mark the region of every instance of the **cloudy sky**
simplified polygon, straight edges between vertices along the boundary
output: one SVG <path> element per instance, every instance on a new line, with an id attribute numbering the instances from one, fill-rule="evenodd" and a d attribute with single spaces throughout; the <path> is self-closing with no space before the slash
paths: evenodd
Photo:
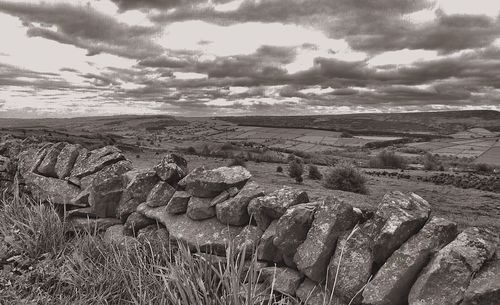
<path id="1" fill-rule="evenodd" d="M 121 114 L 225 115 L 264 114 L 312 114 L 460 109 L 500 109 L 500 0 L 179 0 L 79 0 L 9 1 L 0 0 L 0 117 L 61 117 Z"/>

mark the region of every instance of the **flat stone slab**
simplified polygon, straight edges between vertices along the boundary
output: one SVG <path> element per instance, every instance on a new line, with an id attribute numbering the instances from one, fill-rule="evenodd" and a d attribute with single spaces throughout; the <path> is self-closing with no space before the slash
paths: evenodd
<path id="1" fill-rule="evenodd" d="M 77 197 L 80 192 L 80 189 L 64 180 L 60 180 L 60 179 L 42 176 L 34 173 L 27 173 L 25 179 L 27 185 L 29 189 L 35 197 L 41 200 L 51 202 L 55 204 L 68 204 L 77 205 L 78 203 L 72 201 L 73 198 Z M 81 206 L 85 207 L 86 205 L 82 204 Z"/>
<path id="2" fill-rule="evenodd" d="M 187 192 L 196 197 L 211 198 L 216 196 L 223 191 L 232 187 L 241 187 L 251 178 L 251 174 L 246 168 L 239 166 L 233 167 L 222 167 L 210 170 L 203 168 L 197 168 L 192 171 L 178 183 L 185 188 Z"/>
<path id="3" fill-rule="evenodd" d="M 225 254 L 225 251 L 231 240 L 235 238 L 242 230 L 242 227 L 227 226 L 219 222 L 216 218 L 212 218 L 203 220 L 195 221 L 191 219 L 184 214 L 171 214 L 166 211 L 166 207 L 151 208 L 144 205 L 140 211 L 147 217 L 154 219 L 165 225 L 171 237 L 179 242 L 187 244 L 192 249 L 199 249 L 205 252 L 213 252 L 219 254 Z"/>

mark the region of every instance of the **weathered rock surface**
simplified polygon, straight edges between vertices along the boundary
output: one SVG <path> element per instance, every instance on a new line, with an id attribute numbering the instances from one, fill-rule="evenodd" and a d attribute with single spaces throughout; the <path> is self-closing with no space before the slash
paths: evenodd
<path id="1" fill-rule="evenodd" d="M 105 167 L 99 171 L 89 175 L 82 177 L 81 179 L 73 176 L 68 177 L 67 180 L 80 180 L 79 184 L 83 190 L 84 189 L 92 185 L 92 183 L 97 177 L 110 176 L 110 175 L 121 176 L 132 170 L 132 163 L 128 160 L 122 160 Z M 125 181 L 122 185 L 126 185 Z"/>
<path id="2" fill-rule="evenodd" d="M 98 217 L 117 217 L 118 213 L 117 210 L 122 196 L 123 188 L 121 176 L 113 173 L 101 173 L 93 180 L 89 190 L 88 203 L 93 207 L 94 211 Z"/>
<path id="3" fill-rule="evenodd" d="M 79 204 L 71 201 L 75 197 L 79 194 L 80 190 L 79 188 L 66 182 L 66 181 L 54 178 L 42 176 L 34 173 L 26 173 L 25 179 L 27 186 L 34 197 L 39 199 L 43 201 L 47 201 L 51 202 L 55 204 Z"/>
<path id="4" fill-rule="evenodd" d="M 79 155 L 71 172 L 71 175 L 80 178 L 94 173 L 100 170 L 106 166 L 124 159 L 123 155 L 119 149 L 113 146 L 105 146 L 107 147 L 100 148 L 87 153 L 83 150 L 81 150 Z"/>
<path id="5" fill-rule="evenodd" d="M 170 200 L 175 193 L 175 189 L 171 185 L 164 181 L 160 181 L 152 188 L 146 200 L 147 205 L 151 207 L 156 207 L 163 206 L 167 205 Z"/>
<path id="6" fill-rule="evenodd" d="M 58 156 L 61 151 L 67 143 L 62 142 L 58 142 L 58 143 L 53 144 L 47 151 L 43 160 L 38 167 L 37 172 L 42 175 L 49 177 L 57 177 L 56 171 L 55 168 L 57 162 Z"/>
<path id="7" fill-rule="evenodd" d="M 97 218 L 77 217 L 73 217 L 68 220 L 68 230 L 76 232 L 87 232 L 92 233 L 101 231 L 105 231 L 108 228 L 114 225 L 121 224 L 120 220 L 115 218 Z"/>
<path id="8" fill-rule="evenodd" d="M 361 293 L 356 297 L 358 293 L 368 281 L 372 272 L 373 258 L 371 243 L 372 239 L 361 230 L 355 230 L 351 232 L 347 232 L 339 238 L 337 247 L 328 267 L 328 289 L 334 290 L 334 294 L 344 301 L 348 303 L 353 300 L 351 304 L 360 304 L 361 300 Z M 335 289 L 332 288 L 335 282 Z"/>
<path id="9" fill-rule="evenodd" d="M 306 305 L 347 305 L 347 303 L 341 301 L 337 296 L 333 295 L 328 291 L 324 285 L 317 284 L 317 283 L 307 278 L 300 284 L 300 285 L 296 292 L 297 297 Z"/>
<path id="10" fill-rule="evenodd" d="M 374 216 L 374 225 L 372 233 L 375 233 L 373 247 L 374 261 L 377 266 L 381 266 L 393 252 L 397 249 L 410 237 L 420 230 L 427 220 L 430 213 L 430 207 L 429 203 L 419 196 L 413 193 L 404 193 L 396 191 L 387 193 L 383 198 Z"/>
<path id="11" fill-rule="evenodd" d="M 172 184 L 175 184 L 182 179 L 187 175 L 187 161 L 182 157 L 176 154 L 167 154 L 154 168 L 155 171 L 160 178 L 162 180 Z"/>
<path id="12" fill-rule="evenodd" d="M 97 218 L 97 216 L 94 211 L 92 207 L 87 207 L 83 208 L 80 208 L 68 211 L 67 210 L 66 217 L 71 218 L 76 217 L 93 218 Z"/>
<path id="13" fill-rule="evenodd" d="M 278 221 L 276 228 L 276 233 L 273 242 L 276 247 L 287 257 L 293 257 L 295 254 L 299 245 L 302 244 L 306 237 L 311 225 L 317 204 L 315 203 L 303 203 L 305 204 L 300 204 L 290 207 Z"/>
<path id="14" fill-rule="evenodd" d="M 138 240 L 132 237 L 125 234 L 125 229 L 123 225 L 121 224 L 117 224 L 119 225 L 114 225 L 107 228 L 104 234 L 103 239 L 105 241 L 116 245 L 125 248 L 131 247 L 138 244 Z"/>
<path id="15" fill-rule="evenodd" d="M 302 203 L 306 203 L 310 201 L 306 192 L 288 187 L 284 187 L 263 197 L 259 197 L 251 200 L 248 206 L 248 211 L 249 215 L 253 216 L 258 226 L 264 231 L 273 219 L 277 219 L 281 217 L 289 207 Z"/>
<path id="16" fill-rule="evenodd" d="M 192 196 L 189 200 L 186 213 L 187 216 L 194 220 L 200 220 L 214 217 L 216 214 L 215 209 L 216 208 L 210 205 L 211 199 L 209 198 L 201 198 Z"/>
<path id="17" fill-rule="evenodd" d="M 55 165 L 55 172 L 58 178 L 62 179 L 69 176 L 79 154 L 79 150 L 81 149 L 81 146 L 77 144 L 66 144 L 61 150 L 57 157 L 57 161 Z"/>
<path id="18" fill-rule="evenodd" d="M 160 251 L 164 249 L 168 250 L 171 244 L 170 238 L 167 229 L 156 224 L 153 224 L 139 230 L 137 234 L 137 240 L 142 243 L 147 243 L 153 247 L 153 249 L 157 249 Z M 157 252 L 161 254 L 163 252 L 159 252 Z"/>
<path id="19" fill-rule="evenodd" d="M 165 207 L 150 208 L 145 205 L 141 213 L 150 218 L 157 220 L 165 226 L 173 239 L 186 244 L 192 249 L 200 248 L 200 250 L 207 252 L 213 251 L 218 254 L 224 254 L 227 246 L 231 240 L 241 232 L 242 228 L 238 227 L 223 225 L 215 218 L 198 221 L 194 221 L 184 214 L 176 215 L 171 214 L 166 211 Z"/>
<path id="20" fill-rule="evenodd" d="M 236 196 L 225 201 L 219 203 L 215 206 L 216 210 L 217 217 L 222 223 L 230 225 L 239 226 L 248 224 L 250 220 L 250 217 L 247 210 L 248 205 L 252 199 L 263 196 L 264 193 L 258 184 L 252 181 L 250 181 L 242 188 Z"/>
<path id="21" fill-rule="evenodd" d="M 138 171 L 128 172 L 123 176 L 124 181 L 127 182 L 121 198 L 117 212 L 119 218 L 126 219 L 129 215 L 135 211 L 138 205 L 146 201 L 149 194 L 153 188 L 158 183 L 159 179 L 154 170 L 142 170 Z"/>
<path id="22" fill-rule="evenodd" d="M 456 224 L 441 218 L 432 218 L 417 234 L 413 236 L 397 250 L 392 255 L 377 273 L 370 283 L 366 287 L 363 293 L 363 303 L 369 305 L 398 305 L 407 302 L 408 295 L 419 274 L 429 261 L 431 256 L 453 240 L 457 234 L 457 228 Z"/>
<path id="23" fill-rule="evenodd" d="M 417 280 L 411 290 L 408 299 L 409 305 L 458 305 L 461 301 L 474 273 L 476 273 L 486 261 L 490 259 L 494 253 L 498 238 L 489 231 L 474 227 L 470 227 L 461 232 L 456 239 L 440 250 L 420 274 Z"/>
<path id="24" fill-rule="evenodd" d="M 297 271 L 290 268 L 284 267 L 267 267 L 262 269 L 261 270 L 261 275 L 269 285 L 273 284 L 274 290 L 287 295 L 295 296 L 297 290 L 304 276 Z"/>
<path id="25" fill-rule="evenodd" d="M 184 191 L 176 191 L 168 203 L 166 207 L 166 211 L 169 213 L 174 214 L 185 213 L 187 210 L 188 203 L 190 199 L 191 195 L 188 193 Z"/>
<path id="26" fill-rule="evenodd" d="M 236 187 L 240 188 L 252 177 L 249 171 L 243 167 L 239 166 L 234 167 L 222 167 L 210 170 L 207 170 L 203 168 L 198 168 L 189 173 L 186 177 L 179 182 L 179 185 L 185 187 L 186 191 L 193 195 L 193 196 L 207 198 L 215 197 L 223 191 L 232 187 Z"/>
<path id="27" fill-rule="evenodd" d="M 130 235 L 136 235 L 139 230 L 148 226 L 156 223 L 156 221 L 145 216 L 137 212 L 133 212 L 127 219 L 124 225 L 124 229 L 127 234 Z"/>
<path id="28" fill-rule="evenodd" d="M 486 263 L 483 266 L 476 276 L 471 282 L 466 292 L 462 305 L 497 305 L 500 301 L 500 258 Z"/>
<path id="29" fill-rule="evenodd" d="M 354 211 L 352 206 L 344 202 L 332 197 L 328 197 L 321 202 L 315 213 L 313 222 L 305 240 L 297 249 L 294 260 L 299 270 L 312 280 L 319 282 L 325 279 L 327 267 L 334 252 L 338 237 L 346 231 L 352 229 L 358 220 L 358 214 Z"/>
<path id="30" fill-rule="evenodd" d="M 237 253 L 243 253 L 243 251 L 248 258 L 253 254 L 257 247 L 264 232 L 257 227 L 249 225 L 249 226 L 244 227 L 242 231 L 235 237 L 233 244 L 235 248 Z"/>
<path id="31" fill-rule="evenodd" d="M 283 259 L 283 255 L 280 250 L 274 245 L 273 241 L 275 237 L 276 233 L 278 220 L 273 220 L 261 237 L 261 240 L 257 250 L 257 256 L 259 260 L 277 263 L 281 263 Z"/>

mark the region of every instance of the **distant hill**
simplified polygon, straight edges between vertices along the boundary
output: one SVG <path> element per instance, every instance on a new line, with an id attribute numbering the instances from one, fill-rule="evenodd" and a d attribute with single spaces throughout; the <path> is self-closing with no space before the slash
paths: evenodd
<path id="1" fill-rule="evenodd" d="M 377 113 L 361 114 L 327 115 L 287 116 L 265 116 L 219 117 L 219 119 L 231 122 L 240 125 L 273 127 L 306 128 L 322 129 L 338 131 L 344 131 L 353 133 L 396 134 L 404 133 L 415 134 L 426 134 L 447 135 L 467 130 L 473 128 L 484 128 L 490 131 L 496 132 L 500 132 L 500 112 L 487 110 L 473 110 L 467 111 L 427 112 L 405 113 Z"/>

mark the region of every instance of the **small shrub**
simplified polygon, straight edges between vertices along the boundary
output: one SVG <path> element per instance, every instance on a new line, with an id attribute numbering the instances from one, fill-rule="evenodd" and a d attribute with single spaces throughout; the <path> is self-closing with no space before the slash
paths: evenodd
<path id="1" fill-rule="evenodd" d="M 481 164 L 477 164 L 474 166 L 474 170 L 479 173 L 492 173 L 494 172 L 494 168 L 488 164 L 480 163 Z"/>
<path id="2" fill-rule="evenodd" d="M 245 159 L 241 157 L 236 157 L 232 159 L 228 165 L 230 167 L 237 166 L 241 166 L 246 168 L 246 166 Z"/>
<path id="3" fill-rule="evenodd" d="M 325 175 L 323 182 L 324 187 L 331 189 L 346 191 L 364 194 L 367 193 L 366 182 L 366 178 L 359 171 L 355 166 L 350 163 L 342 162 L 331 168 Z"/>
<path id="4" fill-rule="evenodd" d="M 395 154 L 393 151 L 383 150 L 378 154 L 374 157 L 372 157 L 369 161 L 369 166 L 373 168 L 396 168 L 403 169 L 406 167 L 406 163 L 404 158 Z"/>
<path id="5" fill-rule="evenodd" d="M 281 173 L 283 172 L 283 168 L 281 166 L 277 166 L 276 171 L 276 172 Z"/>
<path id="6" fill-rule="evenodd" d="M 221 147 L 221 150 L 230 150 L 234 149 L 234 148 L 233 144 L 232 144 L 228 142 L 224 143 Z"/>
<path id="7" fill-rule="evenodd" d="M 322 179 L 322 175 L 317 166 L 315 165 L 310 165 L 308 169 L 308 175 L 310 179 L 315 180 L 320 180 Z"/>
<path id="8" fill-rule="evenodd" d="M 295 159 L 289 163 L 289 166 L 288 173 L 290 177 L 296 179 L 296 181 L 298 177 L 302 177 L 303 171 L 304 171 L 303 166 L 303 165 L 299 160 Z"/>
<path id="9" fill-rule="evenodd" d="M 295 178 L 296 182 L 300 184 L 301 182 L 302 184 L 303 180 L 302 176 L 299 176 Z"/>
<path id="10" fill-rule="evenodd" d="M 194 147 L 190 146 L 186 149 L 186 153 L 191 154 L 196 154 L 196 149 Z"/>
<path id="11" fill-rule="evenodd" d="M 202 149 L 200 153 L 201 155 L 205 156 L 209 156 L 211 152 L 208 146 L 208 145 L 205 144 Z"/>
<path id="12" fill-rule="evenodd" d="M 138 155 L 137 153 L 136 158 L 139 159 L 140 157 L 139 153 Z"/>
<path id="13" fill-rule="evenodd" d="M 429 153 L 425 154 L 423 163 L 425 171 L 426 170 L 436 170 L 440 168 L 441 167 L 443 167 L 438 159 L 433 155 Z"/>

